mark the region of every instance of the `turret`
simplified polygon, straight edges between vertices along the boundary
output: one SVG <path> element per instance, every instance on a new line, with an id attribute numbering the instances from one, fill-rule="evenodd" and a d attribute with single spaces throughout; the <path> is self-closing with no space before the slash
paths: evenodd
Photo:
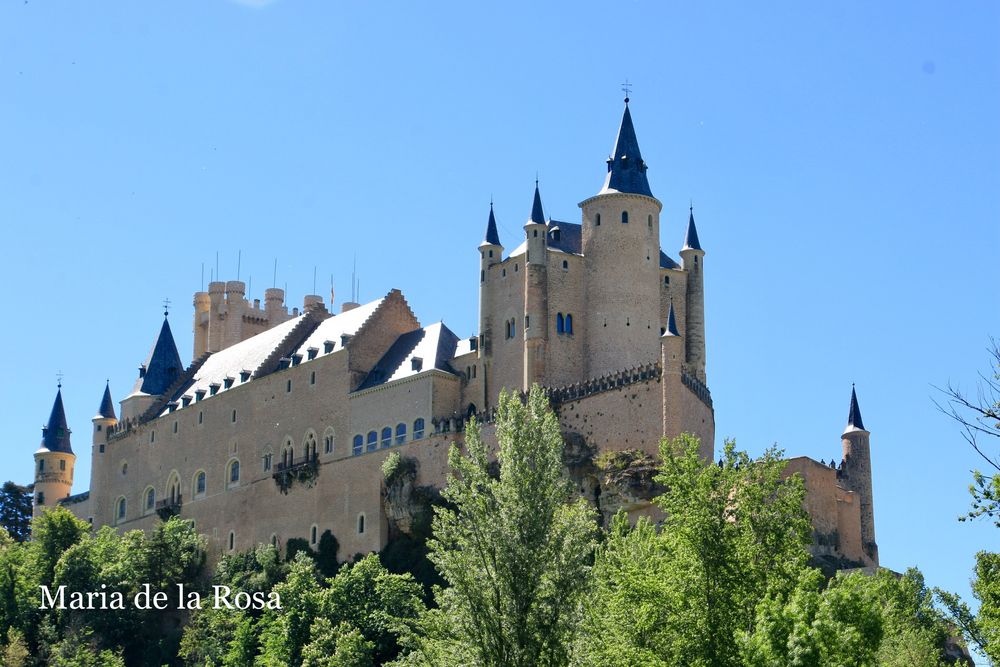
<path id="1" fill-rule="evenodd" d="M 265 314 L 269 321 L 270 326 L 273 326 L 288 319 L 287 307 L 284 306 L 284 290 L 279 288 L 269 288 L 265 290 Z"/>
<path id="2" fill-rule="evenodd" d="M 659 216 L 662 205 L 652 194 L 647 177 L 647 165 L 642 158 L 627 100 L 612 155 L 607 161 L 607 177 L 598 194 L 582 202 L 582 243 L 587 269 L 584 277 L 587 308 L 585 316 L 586 375 L 592 377 L 653 362 L 660 357 Z"/>
<path id="3" fill-rule="evenodd" d="M 208 292 L 199 291 L 195 293 L 193 298 L 194 314 L 193 331 L 194 337 L 193 358 L 197 359 L 209 350 L 209 332 L 210 328 L 212 299 Z"/>
<path id="4" fill-rule="evenodd" d="M 478 247 L 480 258 L 479 330 L 478 356 L 481 364 L 482 390 L 480 397 L 480 404 L 485 409 L 488 403 L 487 386 L 489 358 L 492 353 L 493 332 L 494 284 L 489 268 L 501 261 L 504 248 L 500 241 L 492 201 L 483 242 Z"/>
<path id="5" fill-rule="evenodd" d="M 216 352 L 224 348 L 224 336 L 223 321 L 226 315 L 225 288 L 227 283 L 220 281 L 214 281 L 209 283 L 210 312 L 208 330 L 208 342 L 207 351 Z"/>
<path id="6" fill-rule="evenodd" d="M 72 450 L 70 438 L 71 434 L 65 415 L 60 384 L 47 425 L 43 429 L 43 436 L 40 448 L 34 453 L 35 467 L 34 500 L 33 516 L 38 516 L 45 508 L 56 505 L 58 501 L 69 496 L 73 481 L 73 471 L 76 457 Z"/>
<path id="7" fill-rule="evenodd" d="M 523 390 L 528 391 L 533 383 L 542 381 L 545 376 L 545 344 L 547 336 L 548 312 L 547 285 L 547 251 L 546 246 L 547 228 L 539 191 L 537 179 L 536 181 L 531 214 L 524 226 L 526 241 L 526 257 L 524 281 L 524 303 L 525 307 L 523 327 L 524 337 Z"/>
<path id="8" fill-rule="evenodd" d="M 878 550 L 875 536 L 871 463 L 870 454 L 870 432 L 864 428 L 855 390 L 852 384 L 851 400 L 847 425 L 842 435 L 843 457 L 841 476 L 847 488 L 855 493 L 859 499 L 862 544 L 863 552 L 870 560 L 866 565 L 879 565 Z"/>
<path id="9" fill-rule="evenodd" d="M 168 390 L 181 375 L 183 368 L 169 324 L 166 311 L 162 326 L 156 341 L 145 363 L 140 366 L 139 375 L 131 394 L 122 401 L 122 420 L 137 418 L 156 402 L 157 398 Z"/>
<path id="10" fill-rule="evenodd" d="M 678 330 L 673 303 L 669 305 L 667 321 L 664 333 L 660 336 L 662 377 L 661 382 L 663 413 L 663 436 L 669 438 L 677 437 L 681 431 L 682 418 L 680 402 L 678 398 L 682 393 L 682 369 L 684 358 L 684 340 Z"/>
<path id="11" fill-rule="evenodd" d="M 691 206 L 684 245 L 680 253 L 683 267 L 687 274 L 685 331 L 686 347 L 685 353 L 688 370 L 703 383 L 707 383 L 706 372 L 706 355 L 704 309 L 704 259 L 705 253 L 700 244 Z"/>

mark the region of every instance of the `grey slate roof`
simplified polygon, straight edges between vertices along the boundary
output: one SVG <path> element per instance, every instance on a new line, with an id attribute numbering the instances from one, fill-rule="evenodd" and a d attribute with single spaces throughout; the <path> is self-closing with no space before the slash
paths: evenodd
<path id="1" fill-rule="evenodd" d="M 492 201 L 484 240 L 481 245 L 490 245 L 501 246 L 496 223 Z"/>
<path id="2" fill-rule="evenodd" d="M 673 303 L 671 300 L 668 313 L 666 332 L 662 335 L 667 336 L 678 336 L 680 335 L 677 327 Z"/>
<path id="3" fill-rule="evenodd" d="M 660 268 L 675 269 L 681 268 L 680 265 L 667 255 L 661 250 L 659 260 L 660 260 L 659 264 Z"/>
<path id="4" fill-rule="evenodd" d="M 60 388 L 57 393 L 47 425 L 43 429 L 43 436 L 39 451 L 73 453 L 70 440 L 71 431 L 68 426 L 64 409 Z"/>
<path id="5" fill-rule="evenodd" d="M 197 392 L 202 391 L 206 398 L 211 396 L 211 389 L 214 384 L 219 394 L 253 381 L 252 373 L 264 362 L 306 316 L 300 315 L 246 340 L 226 348 L 210 355 L 173 399 L 179 401 L 184 395 L 196 398 Z M 325 319 L 292 353 L 302 355 L 302 364 L 309 363 L 309 348 L 316 348 L 316 358 L 344 349 L 342 335 L 354 335 L 384 300 L 382 298 Z M 232 378 L 231 387 L 226 386 L 226 378 Z M 326 341 L 332 344 L 328 353 Z M 160 414 L 167 414 L 169 407 Z"/>
<path id="6" fill-rule="evenodd" d="M 548 245 L 549 249 L 554 249 L 573 254 L 582 254 L 582 225 L 578 224 L 552 220 L 550 222 L 548 236 Z"/>
<path id="7" fill-rule="evenodd" d="M 683 249 L 689 249 L 702 250 L 698 236 L 693 215 L 693 207 L 690 213 Z"/>
<path id="8" fill-rule="evenodd" d="M 449 362 L 455 355 L 459 340 L 457 336 L 441 322 L 402 334 L 376 364 L 359 387 L 359 391 L 401 379 L 432 369 L 441 370 L 453 374 L 457 374 Z M 423 362 L 419 370 L 413 367 L 413 358 L 418 358 Z"/>
<path id="9" fill-rule="evenodd" d="M 116 415 L 112 398 L 110 391 L 109 384 L 106 384 L 106 386 L 98 412 L 94 419 L 103 418 L 116 419 Z"/>
<path id="10" fill-rule="evenodd" d="M 183 367 L 167 318 L 165 317 L 157 339 L 143 367 L 144 369 L 134 386 L 133 393 L 142 393 L 150 395 L 162 395 L 178 379 Z"/>
<path id="11" fill-rule="evenodd" d="M 847 427 L 845 429 L 845 433 L 857 430 L 865 430 L 863 423 L 861 414 L 857 399 L 856 392 L 852 384 L 852 389 L 850 407 Z"/>
<path id="12" fill-rule="evenodd" d="M 536 180 L 536 183 L 533 200 L 531 215 L 528 223 L 545 224 L 545 218 L 540 197 L 539 187 Z"/>
<path id="13" fill-rule="evenodd" d="M 612 156 L 607 160 L 608 172 L 604 185 L 598 194 L 617 193 L 626 193 L 637 194 L 653 197 L 646 175 L 647 165 L 642 159 L 627 100 Z"/>

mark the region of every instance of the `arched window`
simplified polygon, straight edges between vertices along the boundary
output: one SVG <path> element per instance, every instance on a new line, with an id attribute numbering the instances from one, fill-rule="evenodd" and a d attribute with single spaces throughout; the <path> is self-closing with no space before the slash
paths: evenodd
<path id="1" fill-rule="evenodd" d="M 601 215 L 598 213 L 595 218 L 595 225 L 600 227 L 601 223 Z"/>
<path id="2" fill-rule="evenodd" d="M 228 477 L 230 486 L 238 485 L 240 478 L 240 465 L 239 461 L 234 459 L 230 463 L 228 469 L 229 473 Z"/>
<path id="3" fill-rule="evenodd" d="M 556 329 L 558 334 L 564 333 L 564 317 L 562 313 L 557 313 L 556 324 Z"/>
<path id="4" fill-rule="evenodd" d="M 474 403 L 470 403 L 467 407 L 466 412 L 466 419 L 475 417 L 478 412 L 477 408 Z"/>
<path id="5" fill-rule="evenodd" d="M 282 457 L 281 466 L 285 468 L 289 467 L 292 465 L 294 457 L 294 448 L 292 438 L 286 438 L 284 446 L 282 450 Z"/>
<path id="6" fill-rule="evenodd" d="M 41 459 L 39 460 L 38 471 L 40 472 L 44 472 L 45 468 L 45 459 Z"/>
<path id="7" fill-rule="evenodd" d="M 378 447 L 378 433 L 375 431 L 370 431 L 367 435 L 367 451 L 375 451 Z"/>
<path id="8" fill-rule="evenodd" d="M 123 462 L 121 465 L 121 473 L 124 477 L 127 474 L 128 466 L 127 462 Z"/>
<path id="9" fill-rule="evenodd" d="M 117 502 L 116 507 L 116 523 L 120 523 L 124 521 L 126 517 L 127 507 L 127 501 L 125 497 L 120 497 Z"/>
<path id="10" fill-rule="evenodd" d="M 511 321 L 511 336 L 512 338 L 516 337 L 516 318 L 512 318 Z"/>
<path id="11" fill-rule="evenodd" d="M 203 471 L 198 471 L 195 476 L 193 487 L 193 497 L 203 497 L 206 491 L 206 473 Z"/>
<path id="12" fill-rule="evenodd" d="M 272 470 L 273 460 L 273 453 L 268 449 L 264 454 L 262 458 L 262 467 L 265 472 Z"/>
<path id="13" fill-rule="evenodd" d="M 228 548 L 231 552 L 235 547 L 235 532 L 230 530 L 228 540 Z"/>
<path id="14" fill-rule="evenodd" d="M 648 227 L 652 228 L 652 223 L 653 219 L 652 218 L 652 214 L 648 215 L 648 221 L 647 219 L 648 225 Z"/>
<path id="15" fill-rule="evenodd" d="M 567 260 L 563 260 L 562 263 L 562 267 L 564 270 L 568 270 L 569 267 L 568 262 Z"/>
<path id="16" fill-rule="evenodd" d="M 621 218 L 621 220 L 622 224 L 626 224 L 629 222 L 629 218 L 628 213 L 627 211 L 622 211 Z"/>
<path id="17" fill-rule="evenodd" d="M 324 454 L 333 454 L 334 450 L 334 439 L 335 435 L 333 429 L 327 428 L 324 434 Z"/>
<path id="18" fill-rule="evenodd" d="M 357 530 L 358 534 L 364 534 L 365 530 L 365 517 L 364 513 L 358 514 L 357 525 Z"/>
<path id="19" fill-rule="evenodd" d="M 306 435 L 304 439 L 305 458 L 308 460 L 314 459 L 317 453 L 316 434 L 310 430 Z"/>
<path id="20" fill-rule="evenodd" d="M 317 545 L 317 537 L 318 529 L 316 525 L 312 525 L 310 533 L 310 545 Z"/>
<path id="21" fill-rule="evenodd" d="M 413 439 L 417 440 L 424 438 L 425 422 L 424 418 L 417 418 L 414 423 L 413 430 Z"/>
<path id="22" fill-rule="evenodd" d="M 272 533 L 270 539 L 270 543 L 273 547 L 277 548 L 278 544 L 278 540 L 277 535 Z"/>
<path id="23" fill-rule="evenodd" d="M 170 499 L 172 503 L 179 503 L 181 498 L 180 487 L 180 480 L 178 475 L 175 471 L 170 477 L 167 486 L 167 495 Z"/>
<path id="24" fill-rule="evenodd" d="M 565 333 L 569 334 L 573 334 L 573 320 L 571 314 L 566 314 L 565 319 Z"/>
<path id="25" fill-rule="evenodd" d="M 668 275 L 665 275 L 664 278 L 664 284 L 665 286 L 669 286 L 670 282 L 670 279 Z"/>
<path id="26" fill-rule="evenodd" d="M 353 440 L 352 449 L 352 453 L 355 457 L 363 453 L 363 437 L 359 434 L 354 436 Z"/>
<path id="27" fill-rule="evenodd" d="M 145 497 L 145 510 L 147 514 L 155 509 L 155 491 L 151 486 L 146 490 Z"/>
<path id="28" fill-rule="evenodd" d="M 392 443 L 392 436 L 393 432 L 391 427 L 384 427 L 381 432 L 381 447 L 386 448 L 390 447 Z"/>
<path id="29" fill-rule="evenodd" d="M 396 427 L 396 439 L 395 441 L 396 445 L 400 445 L 404 444 L 406 440 L 406 436 L 407 426 L 405 423 L 399 423 Z"/>

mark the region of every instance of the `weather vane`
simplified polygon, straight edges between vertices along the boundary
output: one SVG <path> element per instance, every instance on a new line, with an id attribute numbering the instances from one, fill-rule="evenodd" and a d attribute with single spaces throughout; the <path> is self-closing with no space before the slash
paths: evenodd
<path id="1" fill-rule="evenodd" d="M 625 83 L 622 86 L 622 91 L 626 94 L 625 101 L 628 102 L 630 95 L 632 86 L 626 77 Z"/>
<path id="2" fill-rule="evenodd" d="M 64 376 L 63 372 L 61 370 L 57 372 L 57 387 L 61 389 L 62 380 Z"/>
<path id="3" fill-rule="evenodd" d="M 164 312 L 164 317 L 168 316 L 169 308 L 171 301 L 168 297 L 163 300 Z"/>

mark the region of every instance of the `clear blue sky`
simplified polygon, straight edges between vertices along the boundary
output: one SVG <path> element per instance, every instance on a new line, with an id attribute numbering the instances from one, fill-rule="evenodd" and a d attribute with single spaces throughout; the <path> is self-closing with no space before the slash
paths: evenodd
<path id="1" fill-rule="evenodd" d="M 631 106 L 654 194 L 663 202 L 662 244 L 676 258 L 691 198 L 706 251 L 709 372 L 720 434 L 755 453 L 777 441 L 789 454 L 838 459 L 852 380 L 872 436 L 877 534 L 884 566 L 919 565 L 932 583 L 965 592 L 976 550 L 998 548 L 999 529 L 955 521 L 968 507 L 969 470 L 979 464 L 953 424 L 935 411 L 932 386 L 952 380 L 972 389 L 990 334 L 1000 335 L 996 260 L 1000 244 L 1000 7 L 995 3 L 768 3 L 766 12 L 745 3 L 395 3 L 190 1 L 85 3 L 8 0 L 0 5 L 0 271 L 3 289 L 0 478 L 27 482 L 60 369 L 77 453 L 77 493 L 89 486 L 89 425 L 108 377 L 116 400 L 128 393 L 160 323 L 165 296 L 185 364 L 191 357 L 191 297 L 218 257 L 223 278 L 235 278 L 238 250 L 254 297 L 270 286 L 274 261 L 295 305 L 311 290 L 315 266 L 323 294 L 333 273 L 340 297 L 348 295 L 352 260 L 356 253 L 363 299 L 400 287 L 424 324 L 442 319 L 461 336 L 475 333 L 478 253 L 492 194 L 504 243 L 513 248 L 528 213 L 537 170 L 547 215 L 578 221 L 577 203 L 599 190 L 621 112 L 621 81 L 634 81 Z"/>

